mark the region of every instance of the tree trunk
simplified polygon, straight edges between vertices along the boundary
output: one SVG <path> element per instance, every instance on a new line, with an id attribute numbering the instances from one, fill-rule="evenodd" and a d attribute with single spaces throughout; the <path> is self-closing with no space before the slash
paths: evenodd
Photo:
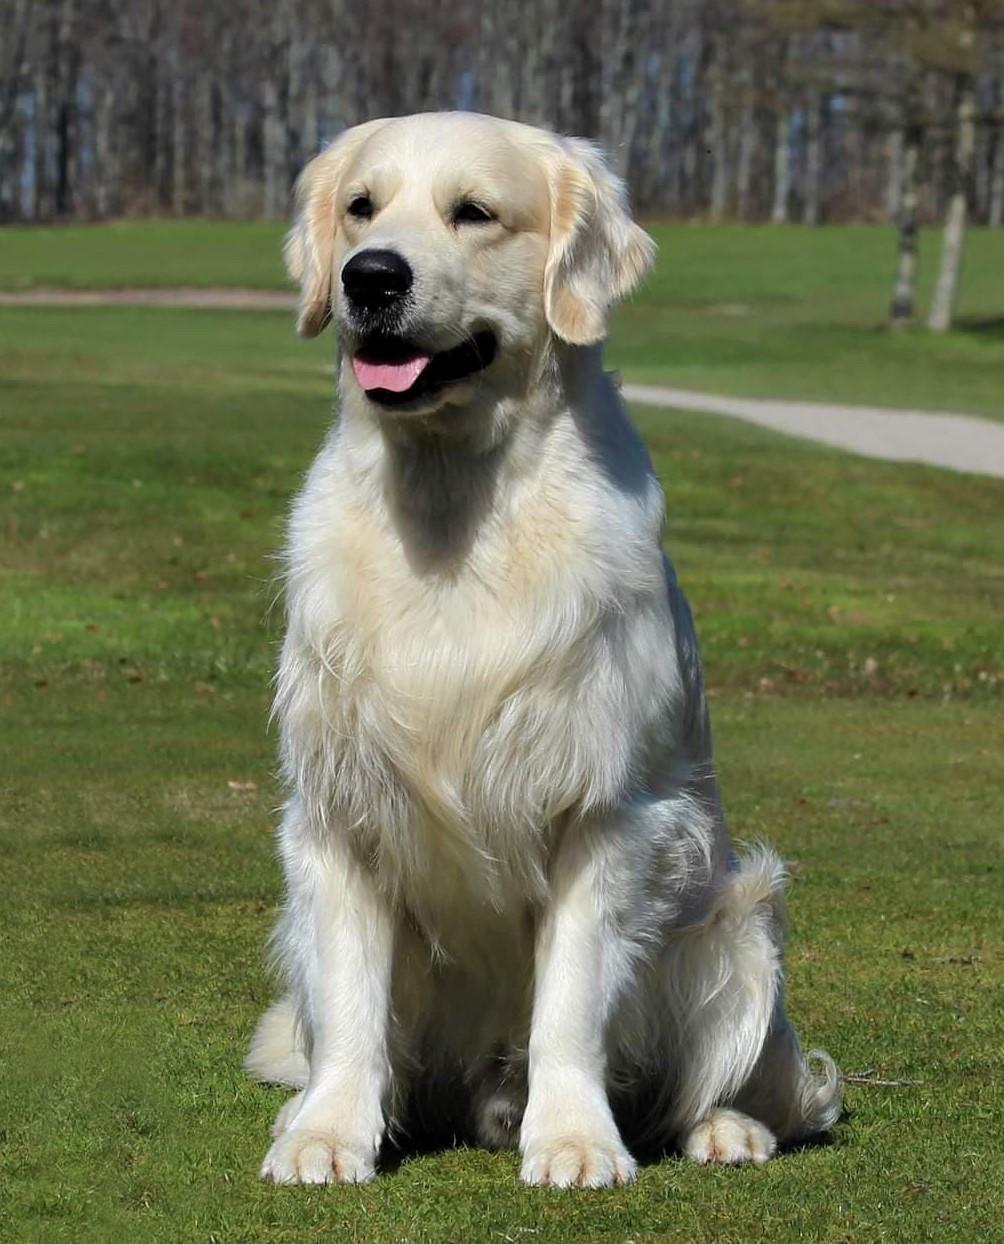
<path id="1" fill-rule="evenodd" d="M 885 210 L 888 220 L 894 221 L 898 220 L 902 205 L 905 146 L 904 129 L 898 123 L 892 130 L 889 136 L 887 156 L 888 160 L 885 200 Z"/>
<path id="2" fill-rule="evenodd" d="M 65 217 L 71 213 L 73 204 L 73 188 L 71 183 L 72 151 L 76 131 L 74 105 L 65 98 L 59 104 L 57 116 L 57 163 L 56 212 L 58 216 Z"/>
<path id="3" fill-rule="evenodd" d="M 0 222 L 5 223 L 17 219 L 17 187 L 19 182 L 15 136 L 14 132 L 11 128 L 0 130 Z"/>
<path id="4" fill-rule="evenodd" d="M 928 320 L 928 328 L 935 333 L 947 333 L 951 328 L 955 305 L 964 246 L 975 142 L 975 83 L 970 75 L 960 75 L 957 81 L 956 136 L 952 167 L 952 191 L 948 206 L 943 234 L 940 268 Z"/>
<path id="5" fill-rule="evenodd" d="M 316 56 L 310 62 L 309 72 L 304 83 L 302 107 L 301 146 L 303 161 L 309 160 L 317 153 L 320 145 L 318 103 L 318 68 Z"/>
<path id="6" fill-rule="evenodd" d="M 753 185 L 753 171 L 756 154 L 757 140 L 757 123 L 752 86 L 747 94 L 742 113 L 736 180 L 737 212 L 740 219 L 748 221 L 752 217 L 753 211 L 752 191 Z"/>
<path id="7" fill-rule="evenodd" d="M 171 94 L 170 84 L 163 65 L 158 65 L 155 71 L 153 132 L 154 136 L 153 169 L 153 207 L 159 211 L 166 207 L 168 200 L 168 187 L 171 153 L 169 138 L 170 128 Z"/>
<path id="8" fill-rule="evenodd" d="M 639 170 L 643 179 L 642 191 L 639 197 L 646 204 L 656 202 L 665 203 L 668 189 L 668 174 L 666 153 L 673 127 L 673 84 L 671 68 L 667 65 L 665 55 L 660 59 L 659 72 L 654 75 L 655 85 L 654 115 L 646 129 L 642 154 L 639 163 Z"/>
<path id="9" fill-rule="evenodd" d="M 626 174 L 630 153 L 626 148 L 625 139 L 627 98 L 625 90 L 633 68 L 637 71 L 634 56 L 635 0 L 601 0 L 600 11 L 602 45 L 605 51 L 603 66 L 599 137 L 614 170 L 622 177 Z"/>
<path id="10" fill-rule="evenodd" d="M 900 201 L 898 215 L 898 264 L 890 311 L 890 322 L 893 330 L 901 331 L 910 326 L 914 313 L 918 241 L 917 216 L 917 175 L 922 137 L 920 126 L 911 126 L 904 134 L 900 180 Z"/>
<path id="11" fill-rule="evenodd" d="M 970 212 L 974 220 L 986 220 L 988 216 L 994 137 L 991 127 L 981 124 L 977 130 L 974 149 L 972 193 L 970 204 Z"/>
<path id="12" fill-rule="evenodd" d="M 176 72 L 172 84 L 172 138 L 171 151 L 172 185 L 171 204 L 174 215 L 181 216 L 185 213 L 187 200 L 186 185 L 186 163 L 184 109 L 184 82 L 180 74 Z"/>
<path id="13" fill-rule="evenodd" d="M 814 226 L 819 225 L 821 218 L 821 209 L 823 162 L 823 130 L 824 102 L 820 94 L 814 93 L 810 96 L 807 108 L 807 121 L 805 187 L 803 206 L 803 224 Z"/>
<path id="14" fill-rule="evenodd" d="M 710 215 L 712 220 L 719 221 L 725 217 L 728 209 L 730 185 L 729 134 L 726 110 L 726 94 L 727 90 L 724 40 L 718 39 L 714 48 L 712 65 L 710 69 L 711 91 L 710 144 L 713 164 L 710 203 Z"/>
<path id="15" fill-rule="evenodd" d="M 197 210 L 203 214 L 212 214 L 217 208 L 214 192 L 214 174 L 217 164 L 215 155 L 214 96 L 212 79 L 207 71 L 200 74 L 196 90 L 195 111 L 196 133 L 196 150 L 198 154 L 198 189 L 199 201 Z"/>
<path id="16" fill-rule="evenodd" d="M 618 170 L 626 180 L 630 180 L 633 166 L 632 161 L 640 119 L 642 94 L 644 85 L 644 57 L 640 52 L 651 44 L 651 7 L 644 3 L 635 16 L 635 22 L 629 38 L 630 58 L 625 67 L 626 71 L 621 87 L 623 102 L 620 139 L 621 156 Z"/>
<path id="17" fill-rule="evenodd" d="M 284 161 L 284 147 L 279 114 L 278 93 L 275 81 L 267 76 L 262 86 L 264 187 L 264 215 L 268 218 L 277 218 L 285 215 L 284 192 L 285 188 Z"/>
<path id="18" fill-rule="evenodd" d="M 772 223 L 787 223 L 791 185 L 791 161 L 789 113 L 783 101 L 779 106 L 776 129 L 774 165 L 774 195 L 771 216 Z"/>
<path id="19" fill-rule="evenodd" d="M 230 178 L 227 190 L 227 209 L 230 215 L 243 216 L 247 213 L 250 200 L 247 184 L 247 125 L 242 103 L 232 104 L 229 129 L 230 156 L 229 160 Z"/>
<path id="20" fill-rule="evenodd" d="M 76 77 L 76 52 L 73 40 L 75 9 L 74 0 L 64 0 L 59 13 L 55 70 L 57 97 L 55 113 L 56 141 L 56 172 L 55 209 L 58 216 L 68 216 L 73 208 L 73 192 L 74 147 L 77 140 Z"/>
<path id="21" fill-rule="evenodd" d="M 28 40 L 28 7 L 25 0 L 17 0 L 12 6 L 8 1 L 4 22 L 3 38 L 0 42 L 0 217 L 6 220 L 18 220 L 22 211 L 21 181 L 25 159 L 25 127 L 20 115 L 24 72 L 27 67 L 26 49 Z"/>
<path id="22" fill-rule="evenodd" d="M 37 222 L 47 219 L 50 209 L 48 158 L 49 136 L 48 78 L 44 66 L 38 66 L 33 79 L 33 149 L 34 165 L 32 177 L 32 188 L 33 208 L 30 219 Z"/>
<path id="23" fill-rule="evenodd" d="M 990 184 L 990 193 L 988 211 L 988 224 L 993 227 L 1000 227 L 1004 222 L 1004 122 L 999 122 L 996 129 Z"/>
<path id="24" fill-rule="evenodd" d="M 117 165 L 113 132 L 115 101 L 115 93 L 112 85 L 108 84 L 102 92 L 97 111 L 95 127 L 95 211 L 99 219 L 107 218 L 111 213 L 119 183 L 119 173 Z"/>

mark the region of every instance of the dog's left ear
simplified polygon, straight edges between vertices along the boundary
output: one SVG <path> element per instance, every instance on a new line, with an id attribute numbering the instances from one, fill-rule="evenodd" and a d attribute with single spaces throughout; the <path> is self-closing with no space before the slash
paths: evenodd
<path id="1" fill-rule="evenodd" d="M 582 139 L 560 139 L 560 151 L 551 169 L 551 224 L 550 247 L 544 275 L 544 304 L 547 321 L 556 335 L 570 344 L 589 345 L 605 338 L 608 312 L 614 303 L 632 291 L 654 264 L 656 247 L 652 238 L 633 221 L 628 208 L 626 186 L 608 167 L 602 153 L 592 144 Z"/>

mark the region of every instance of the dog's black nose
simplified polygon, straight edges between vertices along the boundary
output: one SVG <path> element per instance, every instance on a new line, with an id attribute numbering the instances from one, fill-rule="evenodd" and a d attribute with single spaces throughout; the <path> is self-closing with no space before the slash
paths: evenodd
<path id="1" fill-rule="evenodd" d="M 341 275 L 343 287 L 350 301 L 357 306 L 368 309 L 386 308 L 402 298 L 411 288 L 413 281 L 413 272 L 406 260 L 395 251 L 383 249 L 367 249 L 357 253 L 343 267 Z"/>

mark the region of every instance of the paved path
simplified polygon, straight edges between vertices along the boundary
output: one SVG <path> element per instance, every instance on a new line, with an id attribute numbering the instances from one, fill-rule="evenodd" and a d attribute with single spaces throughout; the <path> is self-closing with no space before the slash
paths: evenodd
<path id="1" fill-rule="evenodd" d="M 1004 478 L 1004 424 L 966 414 L 925 412 L 803 402 L 735 398 L 666 387 L 624 383 L 621 390 L 630 402 L 724 415 L 748 421 L 786 434 L 803 437 L 871 458 L 928 464 L 955 470 Z"/>
<path id="2" fill-rule="evenodd" d="M 39 288 L 21 291 L 0 291 L 0 306 L 87 306 L 120 305 L 158 306 L 216 309 L 292 309 L 296 304 L 296 296 L 288 292 L 230 287 L 187 287 L 94 289 L 80 290 Z"/>
<path id="3" fill-rule="evenodd" d="M 624 383 L 622 392 L 630 402 L 734 417 L 790 435 L 799 436 L 868 457 L 894 461 L 918 462 L 960 471 L 1004 478 L 1004 423 L 962 414 L 925 412 L 804 402 L 736 398 L 667 387 Z M 0 305 L 72 306 L 135 305 L 232 309 L 288 309 L 297 303 L 292 293 L 247 288 L 165 288 L 94 290 L 37 289 L 12 292 L 0 291 Z"/>

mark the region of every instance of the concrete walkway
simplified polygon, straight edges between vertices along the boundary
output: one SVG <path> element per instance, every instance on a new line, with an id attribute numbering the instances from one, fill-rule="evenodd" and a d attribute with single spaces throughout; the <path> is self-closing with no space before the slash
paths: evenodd
<path id="1" fill-rule="evenodd" d="M 954 470 L 1004 478 L 1004 424 L 964 414 L 926 412 L 808 402 L 736 398 L 667 387 L 624 383 L 623 394 L 630 402 L 735 417 L 785 434 L 798 436 L 871 458 L 927 464 Z M 0 305 L 69 306 L 127 305 L 183 307 L 214 309 L 293 309 L 297 298 L 288 292 L 247 289 L 182 287 L 98 290 L 35 289 L 24 291 L 0 291 Z"/>
<path id="2" fill-rule="evenodd" d="M 22 291 L 0 291 L 0 306 L 151 306 L 214 309 L 280 310 L 293 309 L 297 302 L 296 296 L 288 292 L 232 287 L 168 287 L 89 289 L 54 289 L 41 287 Z"/>
<path id="3" fill-rule="evenodd" d="M 735 417 L 785 434 L 799 436 L 871 458 L 933 465 L 954 470 L 1004 478 L 1004 424 L 965 414 L 920 412 L 885 408 L 726 397 L 667 387 L 624 383 L 621 389 L 627 401 Z"/>

